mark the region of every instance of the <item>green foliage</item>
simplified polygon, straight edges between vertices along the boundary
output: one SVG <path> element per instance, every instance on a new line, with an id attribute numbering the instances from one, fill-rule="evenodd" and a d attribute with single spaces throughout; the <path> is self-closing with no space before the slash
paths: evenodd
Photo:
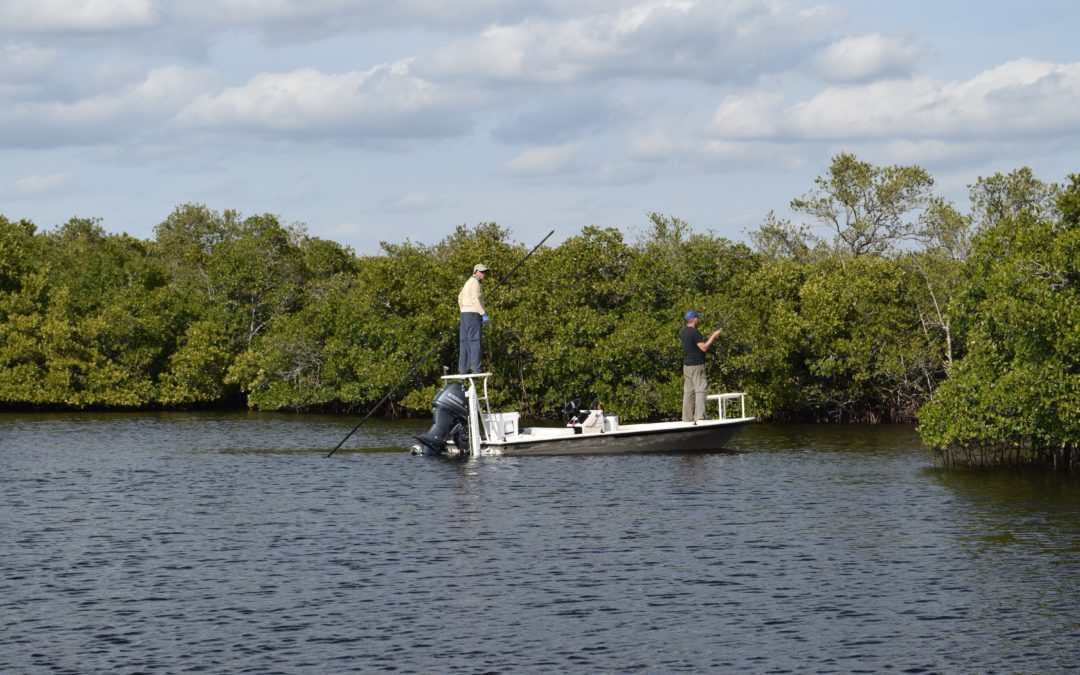
<path id="1" fill-rule="evenodd" d="M 226 370 L 233 357 L 227 347 L 229 342 L 222 326 L 210 320 L 199 320 L 188 324 L 178 342 L 177 347 L 169 356 L 168 365 L 161 375 L 159 401 L 166 405 L 181 406 L 213 403 L 225 399 L 229 392 L 225 382 Z"/>
<path id="2" fill-rule="evenodd" d="M 896 166 L 880 167 L 858 160 L 854 155 L 843 153 L 834 158 L 826 175 L 815 179 L 815 191 L 791 201 L 791 210 L 808 215 L 834 232 L 836 249 L 854 256 L 883 254 L 894 249 L 897 244 L 913 235 L 916 228 L 910 217 L 912 212 L 923 205 L 930 196 L 933 180 L 929 173 L 917 166 Z"/>
<path id="3" fill-rule="evenodd" d="M 849 261 L 840 260 L 818 266 L 801 289 L 802 316 L 807 325 L 808 365 L 812 380 L 809 398 L 821 401 L 823 409 L 840 420 L 864 419 L 869 421 L 909 419 L 928 393 L 921 366 L 928 352 L 913 305 L 907 298 L 914 284 L 906 268 L 898 261 L 882 258 L 862 257 Z"/>
<path id="4" fill-rule="evenodd" d="M 9 293 L 17 290 L 21 287 L 24 277 L 33 272 L 38 266 L 37 262 L 40 258 L 39 242 L 34 236 L 36 228 L 32 223 L 24 220 L 13 222 L 0 215 L 0 292 Z"/>
<path id="5" fill-rule="evenodd" d="M 982 230 L 993 228 L 1005 221 L 1025 215 L 1038 219 L 1053 219 L 1059 199 L 1059 187 L 1054 184 L 1049 184 L 1035 178 L 1030 168 L 1025 167 L 1006 174 L 996 174 L 987 178 L 980 177 L 970 188 L 970 195 L 973 216 Z"/>
<path id="6" fill-rule="evenodd" d="M 764 256 L 715 235 L 694 233 L 684 220 L 650 213 L 650 228 L 633 244 L 616 228 L 586 227 L 557 246 L 538 250 L 504 286 L 498 283 L 528 251 L 495 223 L 458 227 L 439 244 L 384 243 L 381 255 L 359 257 L 333 243 L 314 239 L 268 215 L 244 218 L 232 211 L 219 214 L 197 205 L 182 205 L 157 227 L 153 243 L 105 234 L 96 221 L 73 220 L 52 234 L 34 235 L 31 227 L 9 228 L 24 246 L 39 245 L 48 251 L 41 269 L 21 272 L 22 284 L 3 297 L 7 312 L 0 399 L 14 403 L 133 407 L 214 405 L 238 399 L 257 409 L 367 409 L 398 383 L 386 412 L 428 409 L 443 365 L 453 369 L 457 360 L 457 293 L 477 261 L 493 268 L 485 284 L 491 324 L 485 327 L 484 364 L 494 372 L 492 404 L 537 416 L 555 415 L 570 400 L 599 401 L 628 420 L 672 417 L 681 406 L 681 358 L 677 336 L 686 309 L 703 311 L 707 328 L 723 330 L 708 359 L 713 390 L 748 389 L 757 415 L 818 419 L 899 419 L 908 413 L 892 401 L 922 390 L 903 387 L 908 371 L 895 367 L 923 338 L 907 307 L 910 280 L 894 261 L 875 260 L 850 264 L 821 252 L 800 261 Z"/>
<path id="7" fill-rule="evenodd" d="M 920 216 L 916 236 L 923 244 L 927 252 L 939 257 L 960 261 L 966 260 L 970 254 L 973 231 L 973 217 L 957 210 L 954 205 L 939 198 L 930 198 L 926 208 Z"/>
<path id="8" fill-rule="evenodd" d="M 1030 200 L 1028 191 L 1006 192 L 1010 199 L 994 208 L 1002 216 L 976 238 L 974 250 L 965 270 L 968 285 L 961 300 L 960 317 L 968 333 L 968 353 L 930 403 L 920 412 L 921 431 L 928 444 L 948 459 L 981 462 L 1040 461 L 1064 467 L 1080 463 L 1076 450 L 1080 434 L 1080 244 L 1076 205 L 1080 199 L 1080 178 L 1071 175 L 1054 208 L 1048 210 L 1042 200 Z"/>
<path id="9" fill-rule="evenodd" d="M 766 263 L 755 273 L 746 275 L 739 283 L 740 293 L 734 305 L 734 314 L 725 326 L 725 333 L 714 347 L 718 352 L 712 357 L 732 375 L 723 380 L 729 389 L 738 388 L 746 391 L 757 414 L 787 418 L 799 418 L 809 413 L 803 391 L 811 380 L 808 364 L 810 354 L 807 335 L 808 327 L 802 315 L 801 290 L 813 268 L 808 264 L 792 260 L 779 259 Z"/>
<path id="10" fill-rule="evenodd" d="M 33 242 L 23 242 L 26 250 L 35 250 L 37 263 L 24 263 L 25 273 L 17 288 L 9 288 L 0 300 L 4 321 L 0 323 L 4 346 L 0 350 L 0 400 L 43 405 L 139 407 L 155 401 L 155 380 L 172 339 L 170 316 L 163 305 L 165 276 L 159 264 L 150 257 L 146 244 L 123 235 L 107 235 L 96 220 L 73 218 L 55 231 L 41 235 Z M 24 235 L 33 233 L 32 227 L 22 227 Z"/>
<path id="11" fill-rule="evenodd" d="M 786 259 L 805 261 L 810 259 L 814 249 L 822 243 L 811 232 L 808 225 L 796 225 L 785 219 L 778 219 L 771 210 L 761 225 L 748 233 L 755 250 L 769 260 Z"/>

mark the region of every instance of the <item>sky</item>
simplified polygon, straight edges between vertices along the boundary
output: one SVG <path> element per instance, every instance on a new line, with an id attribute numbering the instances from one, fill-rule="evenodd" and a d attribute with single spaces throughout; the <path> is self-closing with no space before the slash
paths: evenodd
<path id="1" fill-rule="evenodd" d="M 1060 182 L 1080 169 L 1080 6 L 1076 0 L 993 1 L 597 0 L 0 0 L 0 214 L 50 230 L 76 216 L 99 218 L 105 230 L 146 239 L 177 206 L 190 202 L 249 215 L 269 213 L 364 255 L 380 252 L 380 242 L 436 244 L 460 226 L 494 221 L 510 231 L 510 239 L 530 247 L 554 229 L 553 245 L 591 225 L 644 234 L 651 211 L 682 218 L 696 231 L 740 241 L 771 212 L 790 219 L 789 202 L 809 191 L 837 153 L 848 152 L 879 166 L 919 164 L 935 177 L 936 193 L 968 209 L 968 186 L 981 177 L 1029 166 L 1043 181 Z"/>

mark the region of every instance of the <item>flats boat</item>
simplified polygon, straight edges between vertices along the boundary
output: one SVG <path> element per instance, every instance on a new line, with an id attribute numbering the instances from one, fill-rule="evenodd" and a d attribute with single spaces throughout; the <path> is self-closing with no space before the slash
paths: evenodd
<path id="1" fill-rule="evenodd" d="M 416 455 L 440 455 L 499 456 L 609 454 L 714 450 L 723 448 L 738 430 L 755 419 L 746 415 L 745 392 L 707 395 L 707 401 L 717 402 L 718 418 L 688 422 L 679 421 L 633 424 L 620 424 L 617 416 L 605 413 L 602 409 L 575 409 L 566 427 L 521 427 L 519 412 L 490 412 L 487 383 L 491 372 L 459 375 L 446 375 L 442 379 L 447 382 L 433 400 L 433 425 L 429 431 L 417 437 L 411 452 Z"/>

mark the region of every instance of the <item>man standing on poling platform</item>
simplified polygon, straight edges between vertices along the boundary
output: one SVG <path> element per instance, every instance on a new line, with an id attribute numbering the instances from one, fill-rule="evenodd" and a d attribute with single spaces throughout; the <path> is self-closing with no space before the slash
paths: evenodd
<path id="1" fill-rule="evenodd" d="M 481 351 L 482 325 L 491 321 L 484 309 L 481 281 L 486 278 L 489 268 L 482 264 L 476 264 L 471 275 L 459 293 L 458 300 L 460 313 L 459 332 L 459 359 L 458 372 L 463 375 L 470 372 L 481 373 Z"/>

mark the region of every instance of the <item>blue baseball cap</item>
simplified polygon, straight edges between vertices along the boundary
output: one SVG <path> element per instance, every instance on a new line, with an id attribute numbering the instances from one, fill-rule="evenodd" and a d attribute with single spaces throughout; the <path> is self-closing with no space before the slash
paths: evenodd
<path id="1" fill-rule="evenodd" d="M 700 313 L 694 310 L 688 310 L 684 315 L 684 321 L 689 321 L 695 318 L 699 318 L 701 315 Z"/>

